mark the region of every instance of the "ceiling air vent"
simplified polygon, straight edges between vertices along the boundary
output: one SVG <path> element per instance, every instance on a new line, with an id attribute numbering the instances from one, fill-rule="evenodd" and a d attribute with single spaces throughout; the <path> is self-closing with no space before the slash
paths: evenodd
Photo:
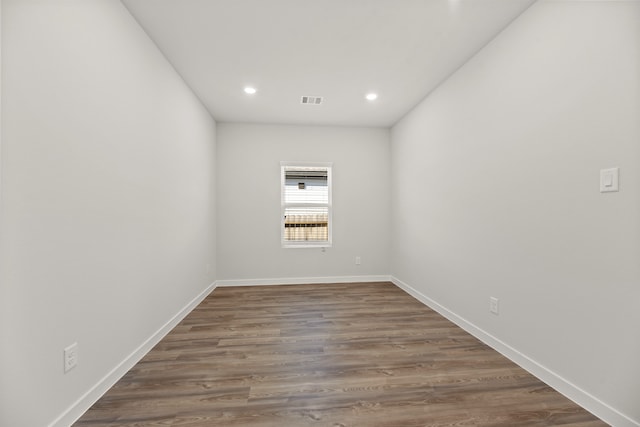
<path id="1" fill-rule="evenodd" d="M 301 99 L 301 104 L 321 105 L 320 104 L 322 103 L 323 99 L 322 97 L 316 96 L 302 96 Z"/>

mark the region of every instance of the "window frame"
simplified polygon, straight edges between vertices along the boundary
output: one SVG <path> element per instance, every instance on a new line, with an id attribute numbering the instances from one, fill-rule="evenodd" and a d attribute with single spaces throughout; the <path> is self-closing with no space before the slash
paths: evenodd
<path id="1" fill-rule="evenodd" d="M 281 161 L 280 165 L 281 189 L 281 195 L 280 236 L 282 248 L 327 248 L 332 246 L 332 231 L 333 227 L 332 212 L 332 176 L 333 162 L 303 162 Z M 328 200 L 327 204 L 310 203 L 306 204 L 302 203 L 286 203 L 285 199 L 286 173 L 289 170 L 305 170 L 305 168 L 322 168 L 327 170 L 327 180 Z M 317 241 L 294 241 L 285 239 L 285 215 L 286 209 L 291 207 L 327 207 L 327 240 Z"/>

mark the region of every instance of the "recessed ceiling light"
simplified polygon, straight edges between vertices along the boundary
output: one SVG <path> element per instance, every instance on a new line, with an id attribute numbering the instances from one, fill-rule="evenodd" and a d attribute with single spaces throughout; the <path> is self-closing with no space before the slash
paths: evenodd
<path id="1" fill-rule="evenodd" d="M 248 94 L 254 94 L 258 91 L 255 88 L 251 87 L 245 87 L 244 90 L 245 93 Z"/>
<path id="2" fill-rule="evenodd" d="M 370 101 L 373 101 L 377 99 L 378 95 L 375 93 L 370 93 L 366 95 L 366 99 Z"/>

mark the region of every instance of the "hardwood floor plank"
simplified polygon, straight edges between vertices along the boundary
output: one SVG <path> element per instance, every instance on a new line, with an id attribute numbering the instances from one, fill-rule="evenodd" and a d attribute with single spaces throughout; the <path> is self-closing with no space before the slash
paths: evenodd
<path id="1" fill-rule="evenodd" d="M 373 426 L 431 427 L 472 426 L 544 426 L 599 427 L 605 424 L 473 337 L 390 283 L 370 283 L 218 288 L 177 326 L 88 411 L 75 425 L 99 427 L 182 426 L 189 427 L 212 426 L 286 427 L 327 426 L 332 427 Z"/>

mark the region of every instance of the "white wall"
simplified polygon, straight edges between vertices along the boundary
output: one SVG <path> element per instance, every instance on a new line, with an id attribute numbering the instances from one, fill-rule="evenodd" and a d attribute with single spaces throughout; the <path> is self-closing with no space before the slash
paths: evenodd
<path id="1" fill-rule="evenodd" d="M 388 129 L 258 125 L 219 123 L 217 136 L 218 210 L 218 278 L 224 283 L 268 283 L 297 282 L 299 278 L 353 279 L 357 276 L 389 275 L 389 133 Z M 324 252 L 317 248 L 281 248 L 280 235 L 280 161 L 333 162 L 333 246 Z M 362 257 L 362 265 L 355 265 L 355 256 Z"/>
<path id="2" fill-rule="evenodd" d="M 488 335 L 506 351 L 519 357 L 568 394 L 615 425 L 640 425 L 640 309 L 640 12 L 640 1 L 539 1 L 392 129 L 392 275 L 470 327 Z M 620 166 L 620 193 L 599 194 L 599 169 Z M 500 313 L 498 317 L 488 312 L 488 296 L 500 298 Z"/>
<path id="3" fill-rule="evenodd" d="M 87 398 L 66 414 L 67 410 L 114 369 L 122 369 L 136 349 L 205 290 L 215 278 L 214 192 L 215 188 L 215 123 L 120 2 L 111 0 L 4 0 L 2 14 L 2 223 L 2 270 L 0 396 L 0 425 L 16 427 L 46 426 L 60 417 L 58 425 L 69 424 Z M 65 376 L 62 362 L 63 348 L 76 341 L 79 345 L 79 365 Z"/>

